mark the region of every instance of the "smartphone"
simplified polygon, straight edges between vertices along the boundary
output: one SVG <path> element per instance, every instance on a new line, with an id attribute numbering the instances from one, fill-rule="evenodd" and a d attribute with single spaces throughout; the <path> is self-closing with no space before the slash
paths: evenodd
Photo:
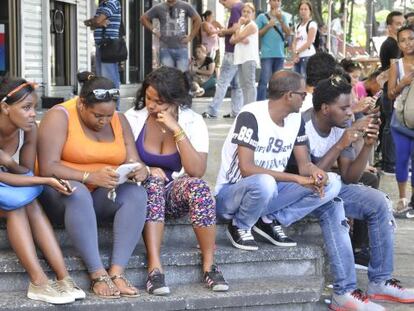
<path id="1" fill-rule="evenodd" d="M 72 189 L 68 183 L 54 175 L 52 177 L 56 179 L 65 189 L 68 193 L 72 193 L 73 190 Z"/>
<path id="2" fill-rule="evenodd" d="M 373 97 L 375 100 L 375 106 L 374 108 L 380 107 L 379 106 L 381 103 L 381 101 L 379 100 L 382 95 L 383 91 L 381 89 L 380 91 L 376 93 Z"/>

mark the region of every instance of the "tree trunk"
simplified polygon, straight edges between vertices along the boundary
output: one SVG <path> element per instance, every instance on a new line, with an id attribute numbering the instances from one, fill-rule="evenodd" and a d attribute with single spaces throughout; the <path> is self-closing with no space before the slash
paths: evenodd
<path id="1" fill-rule="evenodd" d="M 348 7 L 350 7 L 350 11 L 349 20 L 348 28 L 347 41 L 349 42 L 351 41 L 352 31 L 353 22 L 354 4 L 354 0 L 350 0 L 350 6 L 348 3 Z"/>

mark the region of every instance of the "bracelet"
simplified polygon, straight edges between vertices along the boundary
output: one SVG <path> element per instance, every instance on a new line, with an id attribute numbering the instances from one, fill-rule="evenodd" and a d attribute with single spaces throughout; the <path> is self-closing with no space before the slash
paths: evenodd
<path id="1" fill-rule="evenodd" d="M 84 184 L 87 180 L 90 174 L 90 173 L 85 171 L 82 178 L 82 183 Z"/>
<path id="2" fill-rule="evenodd" d="M 183 134 L 174 138 L 175 139 L 175 143 L 177 143 L 185 139 L 186 137 L 185 133 L 183 133 Z"/>
<path id="3" fill-rule="evenodd" d="M 184 134 L 185 136 L 185 134 L 184 130 L 180 128 L 181 129 L 173 134 L 174 139 L 175 139 L 180 136 Z"/>

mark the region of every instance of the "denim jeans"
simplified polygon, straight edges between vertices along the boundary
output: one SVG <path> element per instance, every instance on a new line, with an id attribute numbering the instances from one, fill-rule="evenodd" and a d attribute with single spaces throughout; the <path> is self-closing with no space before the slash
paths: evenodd
<path id="1" fill-rule="evenodd" d="M 255 101 L 256 101 L 257 92 L 256 89 L 256 62 L 253 60 L 238 65 L 238 73 L 241 86 L 243 94 L 243 105 L 246 105 Z"/>
<path id="2" fill-rule="evenodd" d="M 95 62 L 96 74 L 97 76 L 101 76 L 106 78 L 114 82 L 116 88 L 120 89 L 120 77 L 118 63 L 106 63 L 101 61 L 101 53 L 99 47 L 100 46 L 96 46 Z M 116 103 L 116 109 L 119 110 L 119 108 L 120 100 L 118 99 Z"/>
<path id="3" fill-rule="evenodd" d="M 257 101 L 261 101 L 266 99 L 267 97 L 267 90 L 268 84 L 271 78 L 272 74 L 279 70 L 283 68 L 284 62 L 284 58 L 262 58 L 261 61 L 261 66 L 260 77 L 257 90 Z"/>
<path id="4" fill-rule="evenodd" d="M 392 214 L 391 200 L 381 191 L 359 184 L 350 184 L 348 185 L 343 185 L 341 190 L 338 196 L 343 200 L 346 216 L 354 219 L 365 220 L 368 226 L 370 253 L 370 260 L 368 268 L 368 277 L 371 282 L 378 282 L 390 279 L 393 271 L 393 249 L 395 221 Z"/>
<path id="5" fill-rule="evenodd" d="M 306 69 L 307 63 L 310 57 L 301 57 L 299 60 L 299 62 L 294 64 L 294 71 L 300 74 L 306 79 Z"/>
<path id="6" fill-rule="evenodd" d="M 223 59 L 220 74 L 218 80 L 217 80 L 215 96 L 209 106 L 208 111 L 209 115 L 218 116 L 218 111 L 225 97 L 228 88 L 231 84 L 231 100 L 232 104 L 231 111 L 232 116 L 236 116 L 239 112 L 243 104 L 243 94 L 240 86 L 238 74 L 238 66 L 234 64 L 233 53 L 225 52 Z"/>
<path id="7" fill-rule="evenodd" d="M 341 190 L 342 184 L 338 175 L 329 172 L 329 183 L 325 188 L 325 196 L 321 198 L 310 190 L 295 183 L 277 182 L 270 175 L 262 174 L 253 175 L 243 179 L 236 183 L 224 185 L 216 197 L 217 216 L 227 219 L 233 219 L 233 224 L 242 229 L 250 229 L 261 216 L 266 216 L 271 219 L 276 219 L 283 225 L 287 226 L 307 215 L 312 215 L 319 219 L 334 279 L 334 289 L 337 294 L 342 294 L 356 289 L 356 277 L 352 247 L 349 235 L 349 228 L 345 216 L 345 212 L 342 199 L 336 197 Z"/>
<path id="8" fill-rule="evenodd" d="M 182 71 L 183 72 L 188 71 L 189 67 L 189 60 L 188 49 L 186 48 L 170 49 L 172 48 L 160 48 L 160 60 L 162 65 L 169 67 L 173 67 L 178 69 Z"/>

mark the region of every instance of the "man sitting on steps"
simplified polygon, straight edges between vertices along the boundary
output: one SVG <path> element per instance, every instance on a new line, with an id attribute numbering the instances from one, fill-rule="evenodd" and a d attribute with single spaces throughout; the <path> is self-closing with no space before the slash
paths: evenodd
<path id="1" fill-rule="evenodd" d="M 370 258 L 368 268 L 368 296 L 372 299 L 405 303 L 414 303 L 414 291 L 402 288 L 398 280 L 392 278 L 393 262 L 394 221 L 390 201 L 383 192 L 358 183 L 360 180 L 372 149 L 377 141 L 379 127 L 377 114 L 373 113 L 349 126 L 353 114 L 351 107 L 351 85 L 344 76 L 336 75 L 320 81 L 313 92 L 313 108 L 303 113 L 303 117 L 312 161 L 322 170 L 330 171 L 336 162 L 339 168 L 339 173 L 344 183 L 338 196 L 344 201 L 345 216 L 352 218 L 366 221 L 368 225 L 370 250 Z M 351 310 L 384 310 L 380 305 L 367 307 L 365 303 L 366 296 L 356 289 L 356 276 L 353 262 L 343 260 L 344 273 L 341 287 L 334 286 L 334 293 L 330 309 L 335 310 Z M 364 136 L 364 146 L 357 156 L 352 144 L 360 138 Z"/>

